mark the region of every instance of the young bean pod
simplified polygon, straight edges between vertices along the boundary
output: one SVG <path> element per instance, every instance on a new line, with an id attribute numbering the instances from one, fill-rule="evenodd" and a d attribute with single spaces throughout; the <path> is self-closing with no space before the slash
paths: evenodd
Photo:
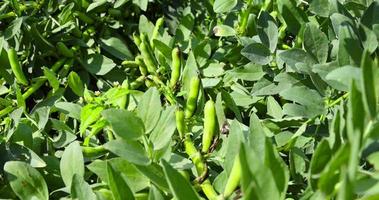
<path id="1" fill-rule="evenodd" d="M 94 20 L 90 17 L 86 15 L 86 14 L 79 11 L 75 11 L 74 14 L 74 16 L 78 17 L 80 20 L 87 24 L 93 24 L 94 22 Z"/>
<path id="2" fill-rule="evenodd" d="M 128 104 L 129 98 L 129 94 L 127 94 L 121 98 L 118 103 L 119 107 L 122 109 L 126 109 Z M 123 82 L 121 86 L 121 88 L 128 89 L 129 89 L 130 86 L 128 80 L 127 80 L 123 81 Z"/>
<path id="3" fill-rule="evenodd" d="M 133 33 L 133 40 L 137 47 L 139 47 L 141 43 L 141 40 L 139 36 L 135 33 Z"/>
<path id="4" fill-rule="evenodd" d="M 60 54 L 64 56 L 69 58 L 73 58 L 74 57 L 74 53 L 72 49 L 70 49 L 62 42 L 58 42 L 57 45 L 57 49 Z"/>
<path id="5" fill-rule="evenodd" d="M 130 88 L 133 90 L 138 89 L 145 81 L 145 77 L 143 76 L 141 76 L 139 77 L 132 82 L 130 84 Z"/>
<path id="6" fill-rule="evenodd" d="M 194 113 L 196 109 L 197 101 L 199 93 L 200 87 L 200 80 L 198 76 L 196 76 L 192 78 L 190 82 L 190 89 L 188 97 L 186 102 L 185 113 L 185 118 L 187 119 L 191 117 Z"/>
<path id="7" fill-rule="evenodd" d="M 149 42 L 148 43 L 146 34 L 142 34 L 141 37 L 141 44 L 139 45 L 142 57 L 144 58 L 144 61 L 147 67 L 147 70 L 150 72 L 148 73 L 155 74 L 156 72 L 157 66 L 157 62 L 151 49 Z"/>
<path id="8" fill-rule="evenodd" d="M 138 55 L 135 59 L 135 63 L 138 64 L 139 68 L 140 71 L 143 76 L 147 76 L 148 73 L 147 70 L 146 64 L 144 62 L 143 57 L 139 55 L 139 57 Z"/>
<path id="9" fill-rule="evenodd" d="M 17 82 L 24 85 L 28 85 L 28 81 L 25 76 L 19 61 L 17 55 L 17 53 L 14 48 L 10 48 L 8 52 L 8 57 L 11 68 L 13 73 L 15 77 Z"/>
<path id="10" fill-rule="evenodd" d="M 170 87 L 173 88 L 175 87 L 180 77 L 181 69 L 181 61 L 180 52 L 179 48 L 174 48 L 172 51 L 172 67 L 170 83 Z"/>
<path id="11" fill-rule="evenodd" d="M 241 165 L 239 156 L 237 154 L 237 156 L 234 161 L 233 166 L 226 184 L 225 189 L 223 195 L 225 198 L 230 196 L 238 186 L 240 182 L 241 176 Z"/>
<path id="12" fill-rule="evenodd" d="M 82 147 L 83 156 L 86 157 L 95 157 L 103 155 L 107 153 L 107 150 L 102 146 L 98 146 L 96 147 Z"/>
<path id="13" fill-rule="evenodd" d="M 164 23 L 164 17 L 160 17 L 162 18 L 159 18 L 156 22 L 155 26 L 153 30 L 152 36 L 150 40 L 150 45 L 152 48 L 153 49 L 155 48 L 153 40 L 158 38 L 159 32 L 159 30 L 163 27 Z"/>
<path id="14" fill-rule="evenodd" d="M 185 130 L 185 123 L 184 119 L 185 121 L 184 111 L 182 109 L 178 108 L 176 111 L 176 125 L 180 138 L 182 139 L 184 138 Z"/>
<path id="15" fill-rule="evenodd" d="M 202 151 L 203 153 L 207 153 L 212 143 L 216 130 L 216 114 L 215 105 L 213 101 L 212 100 L 208 100 L 205 105 L 204 110 L 204 129 L 202 137 Z"/>

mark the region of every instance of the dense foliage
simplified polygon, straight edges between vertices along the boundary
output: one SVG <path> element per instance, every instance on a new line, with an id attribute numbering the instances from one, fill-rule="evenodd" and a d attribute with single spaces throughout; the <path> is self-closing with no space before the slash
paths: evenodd
<path id="1" fill-rule="evenodd" d="M 252 199 L 342 199 L 379 199 L 379 120 L 378 116 L 379 0 L 373 0 L 144 0 L 2 0 L 0 7 L 0 199 L 20 199 L 139 200 Z"/>

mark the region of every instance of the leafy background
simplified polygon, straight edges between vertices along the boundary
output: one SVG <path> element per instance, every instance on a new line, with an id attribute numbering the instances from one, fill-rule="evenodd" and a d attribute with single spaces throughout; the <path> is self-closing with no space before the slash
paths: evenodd
<path id="1" fill-rule="evenodd" d="M 378 199 L 379 195 L 379 125 L 377 112 L 379 19 L 379 0 L 190 0 L 186 1 L 146 0 L 49 0 L 29 1 L 5 0 L 0 2 L 0 129 L 1 133 L 0 154 L 0 198 L 9 199 L 198 199 Z M 175 113 L 177 108 L 184 107 L 190 88 L 190 79 L 195 76 L 201 77 L 201 89 L 195 116 L 185 121 L 191 143 L 196 149 L 200 149 L 203 126 L 203 107 L 206 100 L 215 100 L 219 132 L 210 151 L 200 157 L 207 170 L 199 175 L 194 157 L 190 156 L 176 129 Z M 139 57 L 138 38 L 145 34 L 149 38 L 159 70 L 145 73 L 135 65 Z M 175 46 L 181 49 L 182 70 L 180 81 L 174 89 L 167 89 L 171 68 L 171 51 Z M 15 82 L 7 55 L 9 48 L 15 48 L 29 83 L 25 85 Z M 231 196 L 222 196 L 237 157 L 242 175 L 235 178 L 238 186 Z M 58 43 L 66 45 L 73 55 L 60 51 Z M 154 24 L 161 16 L 164 21 L 163 27 Z M 217 195 L 206 194 L 213 189 Z"/>

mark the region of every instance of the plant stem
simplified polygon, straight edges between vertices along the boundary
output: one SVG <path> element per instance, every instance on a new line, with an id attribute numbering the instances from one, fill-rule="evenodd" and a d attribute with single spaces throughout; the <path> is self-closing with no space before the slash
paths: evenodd
<path id="1" fill-rule="evenodd" d="M 26 99 L 32 95 L 35 92 L 45 83 L 47 79 L 46 78 L 42 78 L 44 79 L 41 79 L 36 82 L 22 95 L 24 99 Z M 54 72 L 55 72 L 65 63 L 66 59 L 60 59 L 52 66 L 51 70 Z"/>
<path id="2" fill-rule="evenodd" d="M 14 110 L 13 106 L 9 106 L 1 110 L 0 111 L 0 117 L 1 117 L 13 111 Z"/>
<path id="3" fill-rule="evenodd" d="M 346 93 L 337 99 L 332 102 L 327 106 L 328 108 L 332 107 L 348 97 L 349 95 L 348 91 L 347 93 Z"/>

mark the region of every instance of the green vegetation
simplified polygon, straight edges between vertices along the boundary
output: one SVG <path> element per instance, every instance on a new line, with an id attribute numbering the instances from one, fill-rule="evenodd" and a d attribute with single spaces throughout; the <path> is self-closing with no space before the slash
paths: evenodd
<path id="1" fill-rule="evenodd" d="M 204 199 L 217 200 L 250 199 L 265 200 L 296 199 L 304 200 L 335 199 L 347 200 L 352 199 L 370 200 L 379 199 L 379 118 L 378 113 L 379 67 L 379 0 L 373 0 L 143 0 L 2 0 L 0 7 L 0 199 L 43 200 L 51 199 L 108 200 L 161 200 L 168 199 L 189 200 Z"/>

